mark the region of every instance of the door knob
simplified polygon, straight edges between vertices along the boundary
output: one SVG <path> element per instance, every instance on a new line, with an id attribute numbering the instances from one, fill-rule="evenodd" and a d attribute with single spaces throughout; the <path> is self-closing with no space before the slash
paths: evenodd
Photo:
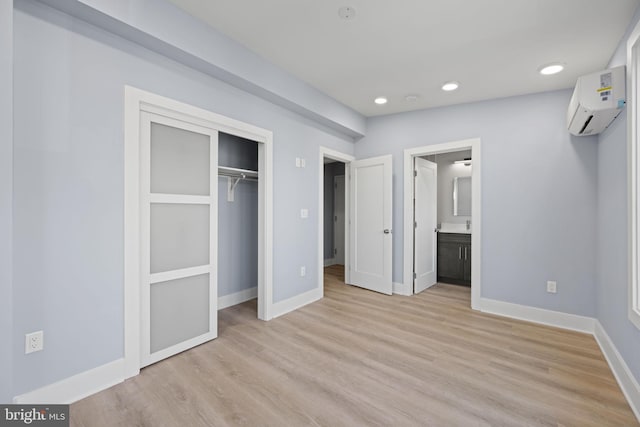
<path id="1" fill-rule="evenodd" d="M 390 234 L 392 231 L 389 229 L 384 229 L 384 234 Z"/>

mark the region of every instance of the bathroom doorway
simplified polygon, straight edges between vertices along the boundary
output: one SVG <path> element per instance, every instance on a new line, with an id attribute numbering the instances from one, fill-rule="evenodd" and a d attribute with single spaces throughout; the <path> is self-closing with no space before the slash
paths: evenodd
<path id="1" fill-rule="evenodd" d="M 417 294 L 438 283 L 456 284 L 471 287 L 472 308 L 477 307 L 480 293 L 480 212 L 480 139 L 472 139 L 405 150 L 405 190 L 404 241 L 405 252 L 404 267 L 405 287 L 411 290 L 410 294 Z"/>

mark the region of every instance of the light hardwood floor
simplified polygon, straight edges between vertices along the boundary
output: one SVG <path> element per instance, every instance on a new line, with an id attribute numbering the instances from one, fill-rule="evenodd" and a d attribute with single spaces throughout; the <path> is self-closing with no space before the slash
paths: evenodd
<path id="1" fill-rule="evenodd" d="M 267 323 L 256 319 L 255 300 L 219 312 L 219 338 L 142 370 L 139 376 L 71 405 L 71 425 L 80 426 L 424 426 L 639 426 L 592 336 L 474 312 L 470 308 L 469 288 L 439 284 L 415 297 L 386 296 L 343 284 L 341 267 L 334 266 L 325 270 L 325 299 Z"/>

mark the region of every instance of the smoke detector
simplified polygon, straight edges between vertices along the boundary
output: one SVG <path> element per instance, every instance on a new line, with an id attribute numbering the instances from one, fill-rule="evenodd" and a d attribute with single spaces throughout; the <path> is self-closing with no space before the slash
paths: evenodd
<path id="1" fill-rule="evenodd" d="M 347 6 L 343 6 L 338 9 L 338 14 L 341 19 L 346 20 L 352 20 L 355 18 L 356 12 L 354 8 L 352 7 Z"/>

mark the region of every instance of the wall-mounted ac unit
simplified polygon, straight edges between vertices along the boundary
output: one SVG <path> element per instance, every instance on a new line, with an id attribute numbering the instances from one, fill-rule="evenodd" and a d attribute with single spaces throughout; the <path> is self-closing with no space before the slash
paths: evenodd
<path id="1" fill-rule="evenodd" d="M 571 134 L 578 136 L 594 135 L 604 131 L 620 113 L 624 107 L 626 102 L 625 65 L 580 77 L 577 82 L 569 106 L 567 116 L 567 127 Z"/>

